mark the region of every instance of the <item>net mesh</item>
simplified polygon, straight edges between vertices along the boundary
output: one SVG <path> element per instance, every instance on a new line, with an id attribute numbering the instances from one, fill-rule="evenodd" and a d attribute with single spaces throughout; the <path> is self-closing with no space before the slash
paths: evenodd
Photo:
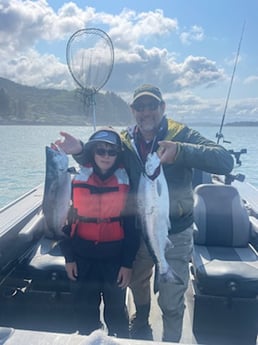
<path id="1" fill-rule="evenodd" d="M 105 85 L 109 78 L 113 68 L 114 58 L 114 52 L 112 42 L 109 36 L 102 30 L 94 28 L 85 29 L 79 30 L 71 36 L 67 44 L 66 57 L 69 70 L 76 83 L 83 89 L 86 97 L 88 97 L 90 93 L 95 93 Z"/>

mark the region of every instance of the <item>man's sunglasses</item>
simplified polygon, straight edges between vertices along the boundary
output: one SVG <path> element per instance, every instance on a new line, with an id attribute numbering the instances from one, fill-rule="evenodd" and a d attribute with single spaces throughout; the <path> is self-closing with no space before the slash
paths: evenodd
<path id="1" fill-rule="evenodd" d="M 109 150 L 102 148 L 96 148 L 95 150 L 95 154 L 99 155 L 97 156 L 102 156 L 102 157 L 107 155 L 113 157 L 117 156 L 118 155 L 118 151 L 113 149 L 107 149 Z"/>
<path id="2" fill-rule="evenodd" d="M 138 112 L 142 112 L 146 109 L 150 111 L 154 111 L 157 110 L 160 104 L 160 102 L 152 102 L 148 103 L 144 104 L 146 103 L 142 103 L 138 102 L 140 103 L 136 103 L 132 105 L 132 108 Z"/>

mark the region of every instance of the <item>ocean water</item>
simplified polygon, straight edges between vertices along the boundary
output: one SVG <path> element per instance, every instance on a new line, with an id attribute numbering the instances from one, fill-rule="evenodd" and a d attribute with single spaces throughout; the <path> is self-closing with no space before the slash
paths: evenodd
<path id="1" fill-rule="evenodd" d="M 59 137 L 60 130 L 66 131 L 75 136 L 79 137 L 82 141 L 86 141 L 93 130 L 92 127 L 78 127 L 72 126 L 68 127 L 44 126 L 0 126 L 0 136 L 1 140 L 0 151 L 1 156 L 0 173 L 0 209 L 39 184 L 44 182 L 45 174 L 45 146 L 53 142 Z M 229 127 L 225 126 L 223 130 L 224 139 L 231 142 L 231 144 L 219 142 L 227 148 L 239 151 L 244 148 L 247 149 L 247 153 L 241 156 L 242 166 L 234 168 L 234 173 L 243 173 L 246 177 L 246 181 L 258 188 L 258 170 L 257 147 L 257 127 Z M 191 126 L 200 131 L 201 134 L 210 139 L 216 141 L 216 133 L 219 129 L 215 127 L 211 127 Z M 76 164 L 70 157 L 70 166 Z M 116 128 L 120 130 L 121 126 Z"/>

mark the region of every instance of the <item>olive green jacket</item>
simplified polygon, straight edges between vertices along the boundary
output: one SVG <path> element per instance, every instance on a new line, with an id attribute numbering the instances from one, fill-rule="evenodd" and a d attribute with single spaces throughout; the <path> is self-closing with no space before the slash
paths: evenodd
<path id="1" fill-rule="evenodd" d="M 191 129 L 184 125 L 169 119 L 167 121 L 167 129 L 158 140 L 170 140 L 177 143 L 178 149 L 175 161 L 171 164 L 164 164 L 163 167 L 165 176 L 168 184 L 170 200 L 170 214 L 171 228 L 170 232 L 174 233 L 182 231 L 193 224 L 193 207 L 192 178 L 193 168 L 199 169 L 210 173 L 214 173 L 222 175 L 230 173 L 234 164 L 233 158 L 227 150 L 212 141 L 205 138 L 196 131 Z M 135 199 L 141 173 L 144 169 L 143 164 L 133 148 L 131 141 L 130 130 L 127 129 L 121 133 L 122 142 L 124 143 L 124 150 L 123 154 L 125 167 L 129 175 L 131 187 L 131 208 L 135 207 L 136 203 Z"/>

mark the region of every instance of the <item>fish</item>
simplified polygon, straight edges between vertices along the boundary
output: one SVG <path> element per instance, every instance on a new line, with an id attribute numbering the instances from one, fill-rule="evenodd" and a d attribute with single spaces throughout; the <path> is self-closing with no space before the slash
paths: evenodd
<path id="1" fill-rule="evenodd" d="M 45 220 L 48 236 L 55 238 L 61 238 L 65 236 L 62 230 L 65 224 L 67 219 L 71 201 L 71 174 L 69 171 L 69 160 L 67 154 L 55 144 L 45 147 L 46 157 L 46 168 L 44 190 L 42 208 Z"/>
<path id="2" fill-rule="evenodd" d="M 137 204 L 139 216 L 144 238 L 147 246 L 154 261 L 158 278 L 155 279 L 154 292 L 158 292 L 158 284 L 160 281 L 165 282 L 173 282 L 177 284 L 183 284 L 182 280 L 168 263 L 166 259 L 166 250 L 173 247 L 173 244 L 168 236 L 171 225 L 169 217 L 169 195 L 167 182 L 164 173 L 162 165 L 156 152 L 148 153 L 144 171 L 141 175 L 137 193 Z"/>

